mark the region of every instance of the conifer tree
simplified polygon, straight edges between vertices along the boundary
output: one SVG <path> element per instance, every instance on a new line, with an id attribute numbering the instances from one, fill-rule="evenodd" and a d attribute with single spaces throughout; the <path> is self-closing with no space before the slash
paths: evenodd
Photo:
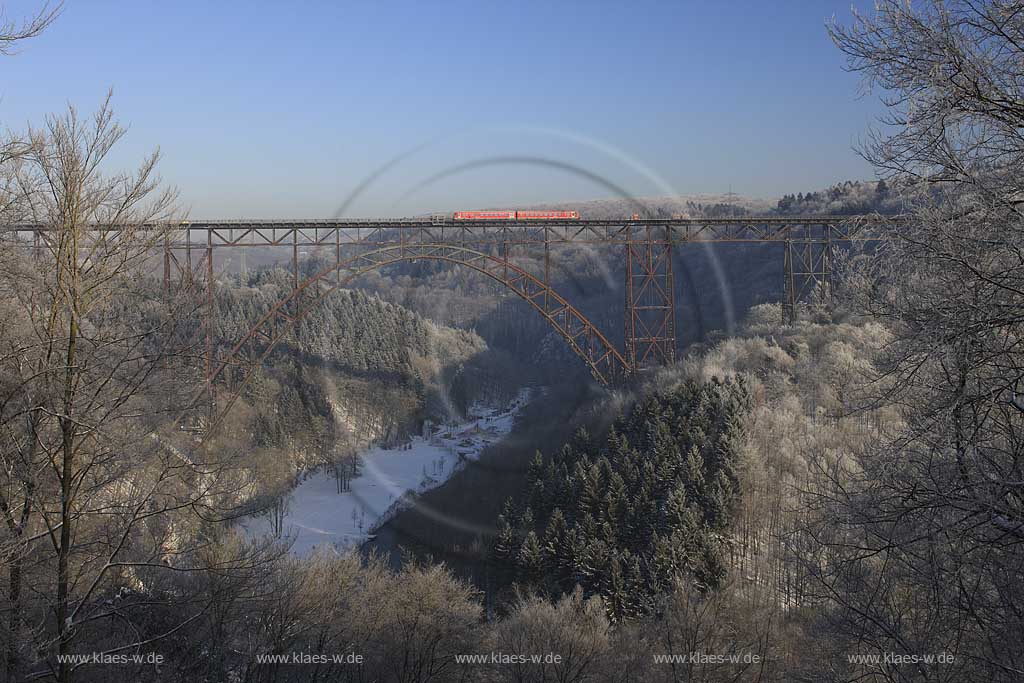
<path id="1" fill-rule="evenodd" d="M 619 558 L 615 555 L 610 562 L 608 585 L 605 595 L 605 603 L 609 618 L 613 621 L 619 621 L 626 614 L 629 601 L 626 579 Z"/>
<path id="2" fill-rule="evenodd" d="M 630 618 L 649 612 L 659 594 L 671 590 L 681 576 L 707 588 L 719 585 L 724 575 L 723 548 L 727 542 L 725 533 L 737 492 L 738 461 L 733 445 L 748 406 L 744 384 L 730 380 L 707 384 L 688 382 L 665 394 L 652 394 L 643 398 L 628 415 L 618 417 L 602 444 L 580 432 L 547 462 L 537 456 L 528 473 L 528 503 L 519 524 L 511 525 L 525 536 L 515 561 L 518 581 L 559 594 L 579 583 L 586 594 L 605 597 L 613 619 Z M 539 571 L 530 534 L 541 533 Z M 571 509 L 559 508 L 556 501 L 573 500 Z"/>
<path id="3" fill-rule="evenodd" d="M 560 565 L 565 554 L 567 525 L 563 514 L 559 508 L 554 509 L 544 533 L 542 549 L 544 554 L 546 570 L 554 571 Z"/>
<path id="4" fill-rule="evenodd" d="M 531 530 L 526 534 L 517 559 L 518 575 L 529 587 L 536 587 L 544 576 L 544 560 L 540 544 L 535 532 Z"/>
<path id="5" fill-rule="evenodd" d="M 728 525 L 732 496 L 732 485 L 724 471 L 719 470 L 712 481 L 708 496 L 707 517 L 709 525 L 717 529 L 723 529 Z"/>

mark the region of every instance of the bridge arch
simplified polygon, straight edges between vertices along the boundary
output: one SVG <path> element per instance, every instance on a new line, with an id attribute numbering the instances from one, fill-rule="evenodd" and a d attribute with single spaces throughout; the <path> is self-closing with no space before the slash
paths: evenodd
<path id="1" fill-rule="evenodd" d="M 542 315 L 584 361 L 597 381 L 606 384 L 629 373 L 629 364 L 621 352 L 577 309 L 542 280 L 503 258 L 457 244 L 427 243 L 390 245 L 364 251 L 345 259 L 340 259 L 299 283 L 288 295 L 277 302 L 212 368 L 207 380 L 210 386 L 230 368 L 242 367 L 243 376 L 234 380 L 226 405 L 214 414 L 208 433 L 213 431 L 230 409 L 257 369 L 290 329 L 330 293 L 347 285 L 363 274 L 388 265 L 405 261 L 428 260 L 444 261 L 468 267 L 506 286 Z"/>

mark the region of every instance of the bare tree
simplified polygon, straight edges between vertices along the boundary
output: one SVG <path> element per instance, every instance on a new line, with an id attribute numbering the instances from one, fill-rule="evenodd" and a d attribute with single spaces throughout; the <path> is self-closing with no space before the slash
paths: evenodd
<path id="1" fill-rule="evenodd" d="M 9 575 L 7 599 L 8 672 L 13 676 L 51 676 L 66 682 L 79 665 L 67 659 L 77 646 L 110 653 L 142 649 L 199 617 L 206 607 L 198 602 L 170 622 L 152 623 L 155 606 L 170 601 L 187 608 L 190 587 L 167 577 L 203 571 L 201 549 L 216 540 L 217 510 L 240 502 L 235 490 L 242 478 L 211 457 L 199 462 L 165 431 L 196 390 L 197 374 L 191 361 L 195 297 L 186 288 L 168 294 L 152 276 L 153 252 L 175 236 L 175 191 L 162 189 L 155 171 L 159 153 L 148 156 L 134 173 L 105 174 L 104 161 L 125 130 L 114 121 L 108 99 L 93 117 L 83 120 L 73 108 L 29 133 L 26 151 L 16 160 L 11 174 L 18 214 L 28 223 L 5 233 L 5 259 L 0 275 L 5 328 L 0 335 L 0 459 L 0 512 L 5 518 L 7 535 L 0 547 Z M 48 655 L 27 672 L 22 670 L 35 651 Z M 22 239 L 27 229 L 36 230 L 32 243 Z M 253 558 L 240 557 L 239 564 L 251 567 Z"/>
<path id="2" fill-rule="evenodd" d="M 38 36 L 56 20 L 63 8 L 63 1 L 55 4 L 46 3 L 32 16 L 19 20 L 13 19 L 7 16 L 0 6 L 0 55 L 11 55 L 16 53 L 19 44 L 24 41 Z"/>
<path id="3" fill-rule="evenodd" d="M 879 351 L 878 373 L 864 398 L 899 407 L 901 420 L 884 428 L 880 444 L 857 454 L 856 465 L 834 475 L 835 486 L 820 494 L 829 500 L 832 520 L 815 533 L 828 549 L 829 559 L 816 569 L 824 596 L 838 606 L 833 623 L 854 651 L 955 655 L 955 665 L 916 664 L 908 668 L 865 666 L 846 673 L 881 680 L 903 680 L 911 676 L 937 680 L 1019 680 L 1024 674 L 1024 653 L 1019 636 L 1024 624 L 1024 407 L 1020 398 L 1024 369 L 1024 221 L 1021 212 L 1024 153 L 1024 17 L 1020 3 L 1001 0 L 915 3 L 881 0 L 872 15 L 857 15 L 851 26 L 833 25 L 830 34 L 868 86 L 883 87 L 889 115 L 863 145 L 862 152 L 885 175 L 912 189 L 913 217 L 855 278 L 859 311 L 886 322 L 895 339 Z"/>
<path id="4" fill-rule="evenodd" d="M 521 658 L 521 663 L 505 664 L 497 668 L 504 679 L 518 682 L 535 681 L 555 681 L 569 683 L 596 679 L 614 661 L 610 651 L 610 625 L 601 599 L 595 596 L 585 600 L 578 586 L 574 592 L 563 597 L 555 604 L 539 597 L 521 597 L 510 616 L 495 626 L 491 635 L 494 650 Z M 531 657 L 538 657 L 535 664 Z"/>
<path id="5" fill-rule="evenodd" d="M 0 55 L 9 56 L 16 53 L 17 46 L 27 40 L 39 35 L 54 22 L 61 12 L 63 3 L 52 6 L 46 3 L 35 15 L 21 21 L 14 20 L 7 17 L 0 6 Z M 12 172 L 11 163 L 28 150 L 24 140 L 17 136 L 3 135 L 0 139 L 0 219 L 7 223 L 12 219 L 10 212 L 15 206 L 11 199 L 18 196 L 18 192 L 12 190 Z"/>

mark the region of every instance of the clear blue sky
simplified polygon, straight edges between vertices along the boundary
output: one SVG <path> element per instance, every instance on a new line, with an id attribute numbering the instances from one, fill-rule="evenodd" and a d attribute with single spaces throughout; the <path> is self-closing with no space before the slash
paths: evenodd
<path id="1" fill-rule="evenodd" d="M 118 118 L 131 129 L 111 161 L 114 166 L 134 164 L 147 150 L 161 146 L 163 178 L 178 188 L 193 217 L 328 216 L 377 167 L 412 150 L 419 150 L 379 177 L 348 211 L 350 215 L 408 215 L 415 212 L 605 197 L 610 190 L 579 174 L 522 163 L 498 163 L 444 176 L 446 171 L 479 159 L 514 157 L 549 158 L 587 170 L 636 195 L 728 191 L 764 197 L 823 187 L 840 179 L 872 177 L 872 170 L 851 150 L 880 109 L 876 96 L 859 97 L 857 76 L 842 71 L 843 60 L 823 28 L 829 16 L 849 21 L 850 1 L 614 2 L 173 2 L 68 0 L 64 13 L 49 31 L 0 64 L 0 122 L 17 129 L 71 103 L 90 112 L 111 87 Z M 27 14 L 37 3 L 27 0 L 0 0 L 9 15 Z"/>

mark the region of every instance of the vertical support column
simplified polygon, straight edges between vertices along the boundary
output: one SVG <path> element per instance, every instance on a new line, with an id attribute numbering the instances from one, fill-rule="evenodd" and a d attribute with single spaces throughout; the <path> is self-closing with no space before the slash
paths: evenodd
<path id="1" fill-rule="evenodd" d="M 662 249 L 664 260 L 665 275 L 664 280 L 666 302 L 665 317 L 665 326 L 666 332 L 664 346 L 665 353 L 664 358 L 664 363 L 674 363 L 676 359 L 677 341 L 677 334 L 675 316 L 674 281 L 673 245 L 670 233 L 666 225 L 664 238 L 665 242 Z"/>
<path id="2" fill-rule="evenodd" d="M 298 257 L 298 229 L 296 228 L 292 230 L 293 238 L 292 253 L 293 283 L 293 288 L 298 289 L 299 280 Z"/>
<path id="3" fill-rule="evenodd" d="M 626 359 L 632 372 L 647 365 L 672 363 L 675 359 L 676 343 L 674 284 L 671 237 L 667 229 L 663 236 L 655 236 L 653 226 L 646 226 L 642 240 L 634 239 L 633 226 L 628 226 L 627 233 L 625 343 Z"/>
<path id="4" fill-rule="evenodd" d="M 830 229 L 826 224 L 821 235 L 809 232 L 797 238 L 785 240 L 783 258 L 784 294 L 782 308 L 782 324 L 792 324 L 796 318 L 798 304 L 807 300 L 813 296 L 817 297 L 816 303 L 824 305 L 831 301 L 833 286 L 832 270 L 834 257 Z"/>
<path id="5" fill-rule="evenodd" d="M 793 273 L 793 264 L 792 241 L 788 239 L 784 241 L 783 262 L 783 271 L 784 287 L 782 307 L 782 325 L 789 325 L 793 323 L 795 318 L 795 291 Z"/>
<path id="6" fill-rule="evenodd" d="M 830 228 L 826 226 L 825 240 L 822 247 L 822 262 L 821 285 L 822 303 L 831 303 L 833 292 L 833 260 L 834 254 Z"/>
<path id="7" fill-rule="evenodd" d="M 544 295 L 544 311 L 548 312 L 550 309 L 549 295 L 552 284 L 550 277 L 550 227 L 546 225 L 543 227 L 544 233 L 544 283 L 546 288 Z"/>
<path id="8" fill-rule="evenodd" d="M 299 269 L 299 256 L 298 227 L 292 229 L 292 271 L 293 291 L 298 291 L 300 282 Z M 302 308 L 302 302 L 303 294 L 300 292 L 292 299 L 290 313 L 296 317 Z"/>
<path id="9" fill-rule="evenodd" d="M 215 313 L 214 308 L 214 273 L 212 235 L 212 230 L 207 230 L 206 263 L 206 288 L 205 373 L 208 397 L 209 417 L 212 421 L 216 411 L 213 379 L 214 366 L 213 331 Z"/>
<path id="10" fill-rule="evenodd" d="M 165 236 L 163 247 L 163 293 L 165 301 L 169 299 L 170 291 L 171 252 L 169 237 Z"/>
<path id="11" fill-rule="evenodd" d="M 191 243 L 191 227 L 187 227 L 185 231 L 186 238 L 185 242 L 186 258 L 186 279 L 187 286 L 191 287 L 193 280 L 194 271 L 193 269 Z"/>
<path id="12" fill-rule="evenodd" d="M 504 281 L 508 282 L 509 248 L 509 240 L 508 227 L 504 225 L 501 226 L 502 238 L 502 249 L 503 271 L 503 277 Z"/>
<path id="13" fill-rule="evenodd" d="M 634 276 L 633 271 L 633 226 L 629 225 L 626 229 L 626 252 L 625 256 L 626 266 L 624 294 L 625 298 L 624 313 L 624 355 L 630 374 L 636 371 L 636 346 L 635 317 L 633 307 Z"/>
<path id="14" fill-rule="evenodd" d="M 341 277 L 340 273 L 336 267 L 341 264 L 341 227 L 335 227 L 335 266 L 336 266 L 334 273 L 335 283 L 340 285 Z"/>

